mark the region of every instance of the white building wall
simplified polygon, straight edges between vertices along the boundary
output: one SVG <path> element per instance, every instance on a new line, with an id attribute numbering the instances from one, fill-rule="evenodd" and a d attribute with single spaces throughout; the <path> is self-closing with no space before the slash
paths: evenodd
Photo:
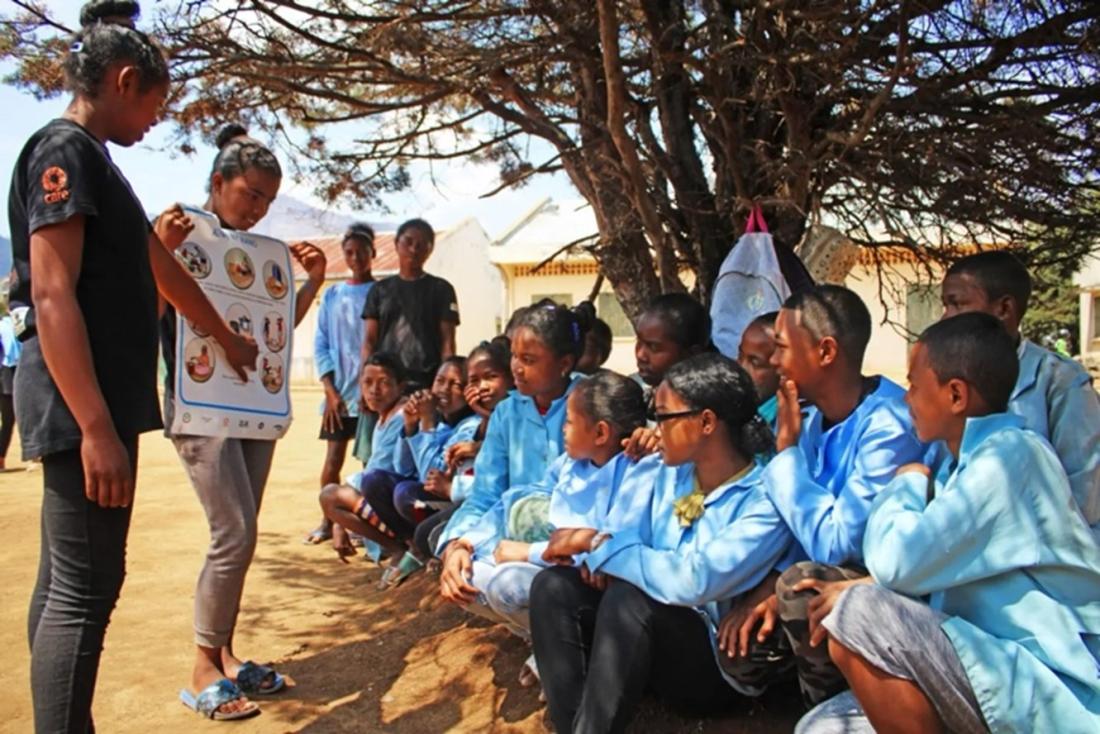
<path id="1" fill-rule="evenodd" d="M 466 354 L 481 341 L 495 336 L 502 311 L 503 279 L 500 270 L 489 261 L 489 239 L 475 219 L 468 219 L 439 234 L 434 251 L 425 270 L 451 282 L 455 289 L 459 304 L 461 322 L 457 331 L 457 349 L 460 354 Z M 291 380 L 298 383 L 316 383 L 319 377 L 314 370 L 313 343 L 317 325 L 317 311 L 320 301 L 319 293 L 312 307 L 294 333 Z M 322 291 L 341 280 L 333 279 L 326 282 Z M 376 277 L 389 274 L 377 273 Z"/>

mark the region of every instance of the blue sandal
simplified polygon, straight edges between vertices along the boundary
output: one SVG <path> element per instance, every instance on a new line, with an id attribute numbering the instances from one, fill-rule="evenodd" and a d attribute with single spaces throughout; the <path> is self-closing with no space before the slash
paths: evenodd
<path id="1" fill-rule="evenodd" d="M 248 706 L 233 712 L 222 712 L 218 709 L 225 704 L 239 700 L 245 696 L 242 690 L 235 684 L 227 678 L 222 678 L 201 691 L 197 696 L 188 689 L 181 689 L 179 696 L 182 703 L 193 711 L 209 719 L 220 721 L 235 720 L 253 716 L 259 713 L 260 709 L 255 703 L 250 701 Z"/>
<path id="2" fill-rule="evenodd" d="M 258 664 L 252 661 L 245 661 L 241 666 L 238 672 L 236 683 L 240 690 L 249 695 L 272 695 L 282 690 L 285 686 L 285 678 L 281 675 L 271 666 Z M 263 682 L 270 678 L 271 684 L 264 687 Z"/>

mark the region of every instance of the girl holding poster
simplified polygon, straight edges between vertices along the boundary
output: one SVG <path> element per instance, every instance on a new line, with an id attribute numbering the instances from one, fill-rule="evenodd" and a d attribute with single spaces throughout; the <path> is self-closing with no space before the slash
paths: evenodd
<path id="1" fill-rule="evenodd" d="M 196 656 L 189 686 L 180 692 L 181 700 L 192 709 L 211 719 L 239 718 L 257 713 L 259 708 L 245 696 L 274 694 L 285 686 L 284 678 L 270 667 L 239 659 L 231 647 L 245 578 L 257 542 L 257 516 L 274 454 L 275 440 L 185 434 L 177 431 L 169 433 L 209 521 L 211 541 L 196 588 L 194 618 Z M 273 153 L 239 126 L 230 125 L 216 138 L 219 149 L 212 168 L 206 210 L 216 216 L 222 228 L 242 232 L 251 229 L 265 216 L 281 185 L 282 170 Z M 323 282 L 326 263 L 324 254 L 312 244 L 292 244 L 289 250 L 309 276 L 295 300 L 294 326 L 304 317 Z M 179 247 L 195 225 L 178 205 L 163 212 L 155 227 L 170 251 Z M 169 314 L 162 322 L 162 342 L 169 371 L 166 383 L 166 412 L 172 412 L 177 343 L 175 314 Z M 172 426 L 171 415 L 165 423 Z"/>

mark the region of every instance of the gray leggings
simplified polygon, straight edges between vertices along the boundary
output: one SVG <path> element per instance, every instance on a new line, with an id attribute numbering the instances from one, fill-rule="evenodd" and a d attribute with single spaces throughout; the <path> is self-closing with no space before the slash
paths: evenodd
<path id="1" fill-rule="evenodd" d="M 175 436 L 172 440 L 206 515 L 210 529 L 211 541 L 196 587 L 194 615 L 195 642 L 198 646 L 215 648 L 225 646 L 230 642 L 237 618 L 246 575 L 254 553 L 257 539 L 257 519 L 264 489 L 271 468 L 275 441 L 193 436 Z"/>

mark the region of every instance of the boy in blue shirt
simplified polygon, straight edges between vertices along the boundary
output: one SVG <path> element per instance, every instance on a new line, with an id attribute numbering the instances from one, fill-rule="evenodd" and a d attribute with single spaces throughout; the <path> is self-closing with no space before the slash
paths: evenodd
<path id="1" fill-rule="evenodd" d="M 861 367 L 871 332 L 871 316 L 858 295 L 842 286 L 822 285 L 789 298 L 774 323 L 776 348 L 771 359 L 780 374 L 776 455 L 764 470 L 763 481 L 767 493 L 810 561 L 791 565 L 798 558 L 790 553 L 782 567 L 788 567 L 772 590 L 765 586 L 752 595 L 756 608 L 739 606 L 723 624 L 723 647 L 731 658 L 748 654 L 750 634 L 763 643 L 780 619 L 797 663 L 801 688 L 807 703 L 814 704 L 842 690 L 845 682 L 823 651 L 809 647 L 805 607 L 810 593 L 796 593 L 790 588 L 806 577 L 836 580 L 862 575 L 862 542 L 866 519 L 875 496 L 892 480 L 898 467 L 921 458 L 925 449 L 916 436 L 903 400 L 904 390 L 883 376 L 862 376 Z M 810 404 L 804 415 L 799 404 L 800 397 Z"/>
<path id="2" fill-rule="evenodd" d="M 774 433 L 776 429 L 778 399 L 779 373 L 775 365 L 771 364 L 771 358 L 775 351 L 775 322 L 779 312 L 770 312 L 757 317 L 751 321 L 742 334 L 737 360 L 738 364 L 748 373 L 754 384 L 760 405 L 757 411 Z"/>
<path id="3" fill-rule="evenodd" d="M 1045 349 L 1021 337 L 1020 324 L 1026 311 L 1031 291 L 1031 278 L 1023 264 L 1008 251 L 989 251 L 963 258 L 950 267 L 941 287 L 945 318 L 968 311 L 979 311 L 997 316 L 1018 346 L 1019 373 L 1008 404 L 1008 411 L 1021 417 L 1024 425 L 1050 441 L 1068 476 L 1075 500 L 1095 534 L 1100 538 L 1100 401 L 1086 371 L 1075 361 Z"/>
<path id="4" fill-rule="evenodd" d="M 853 689 L 813 710 L 798 726 L 803 733 L 883 731 L 1096 732 L 1100 727 L 1100 551 L 1080 513 L 1064 511 L 1073 501 L 1067 477 L 1049 444 L 1006 410 L 1017 376 L 1014 339 L 988 314 L 966 313 L 929 326 L 912 350 L 907 401 L 921 439 L 942 442 L 938 465 L 906 465 L 874 502 L 863 543 L 870 578 L 836 585 L 809 580 L 801 586 L 822 592 L 810 604 L 811 644 L 819 645 L 828 636 L 828 650 Z"/>

